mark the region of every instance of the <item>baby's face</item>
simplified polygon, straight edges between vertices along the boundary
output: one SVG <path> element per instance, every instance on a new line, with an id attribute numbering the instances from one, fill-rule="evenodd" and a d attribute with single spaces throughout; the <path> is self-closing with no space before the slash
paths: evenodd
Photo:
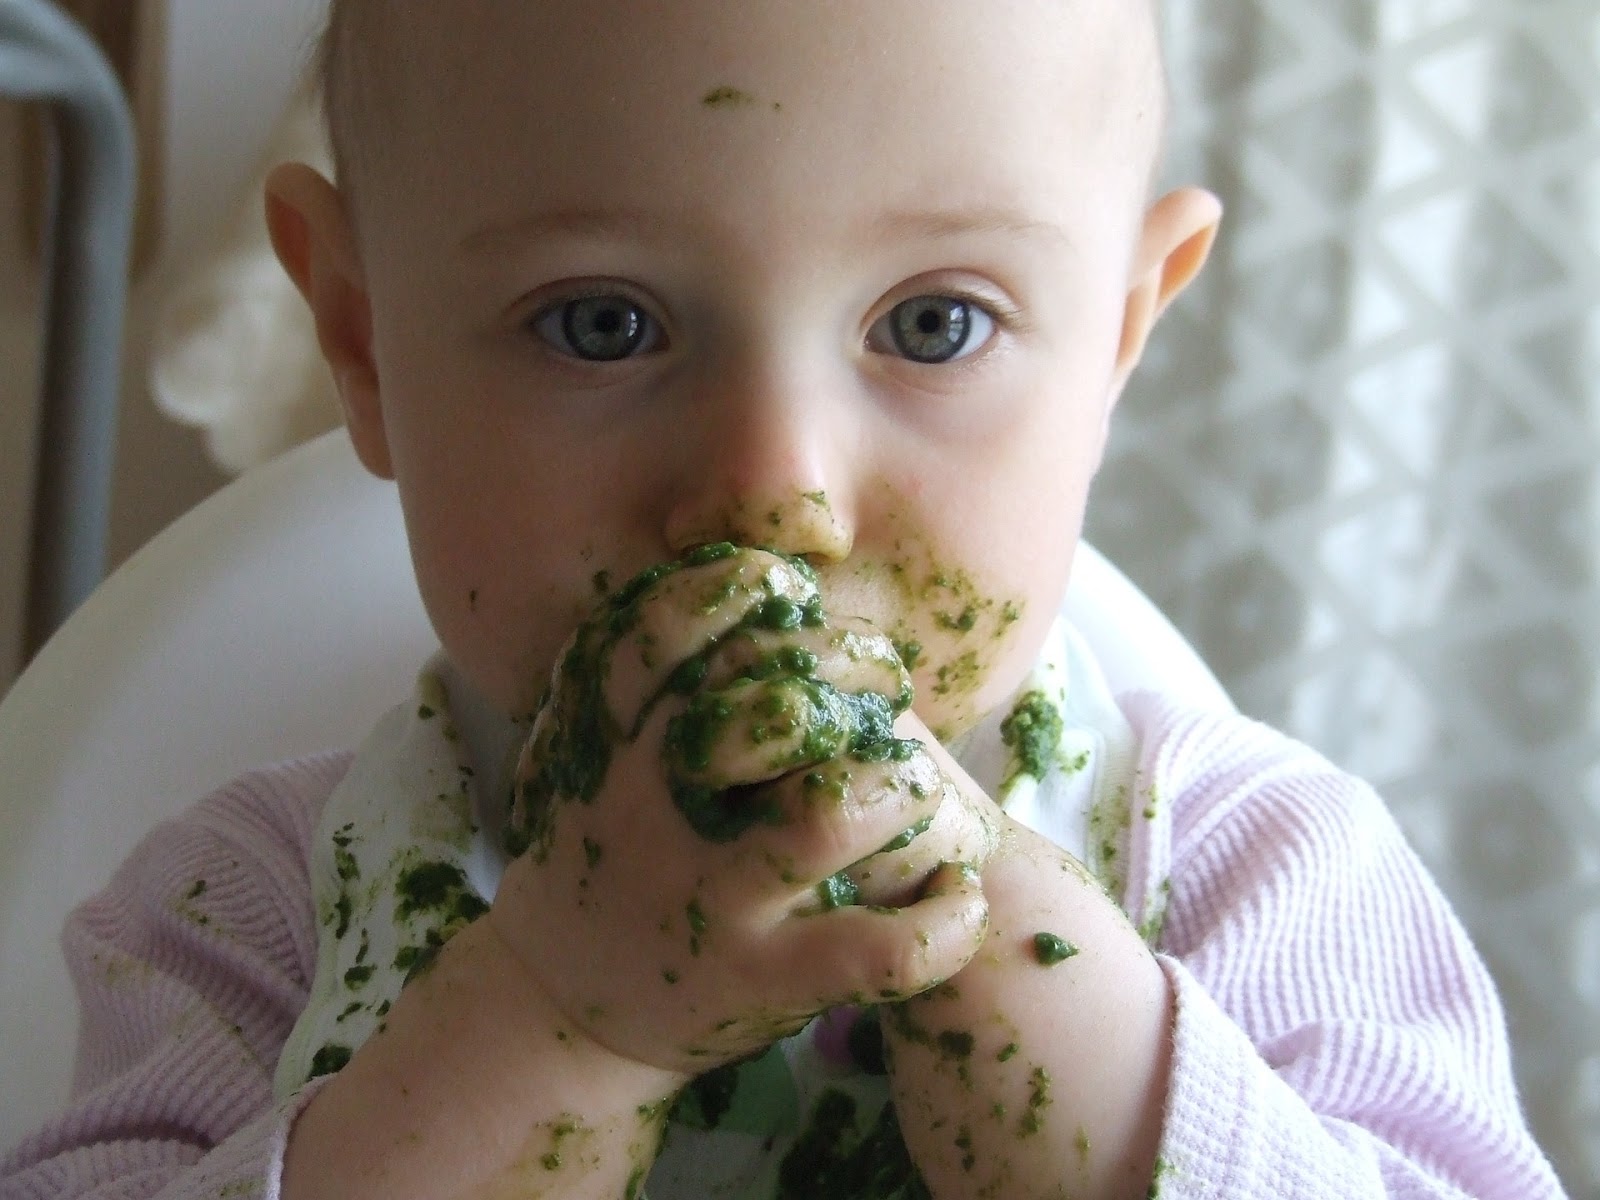
<path id="1" fill-rule="evenodd" d="M 802 555 L 817 567 L 829 611 L 873 620 L 914 658 L 917 713 L 943 736 L 963 729 L 1017 685 L 1059 606 L 1122 366 L 1118 354 L 1148 164 L 1106 133 L 1103 52 L 1119 20 L 1062 16 L 1081 7 L 1041 2 L 971 6 L 888 1 L 757 5 L 675 0 L 670 3 L 474 5 L 471 19 L 418 18 L 437 27 L 405 34 L 409 94 L 359 198 L 358 245 L 370 301 L 380 418 L 354 424 L 358 443 L 398 478 L 424 599 L 449 653 L 494 700 L 516 713 L 535 703 L 559 646 L 606 586 L 697 544 L 726 540 Z"/>

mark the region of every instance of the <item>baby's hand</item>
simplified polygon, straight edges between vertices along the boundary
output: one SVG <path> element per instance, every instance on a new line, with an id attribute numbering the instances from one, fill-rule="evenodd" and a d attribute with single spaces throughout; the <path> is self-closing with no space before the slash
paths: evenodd
<path id="1" fill-rule="evenodd" d="M 933 1195 L 1057 1195 L 1064 1187 L 1081 1196 L 1144 1195 L 1151 1184 L 1165 1091 L 1172 1008 L 1164 974 L 1132 925 L 1084 866 L 1050 841 L 1002 815 L 996 849 L 982 874 L 990 919 L 984 946 L 950 983 L 883 1009 L 886 1058 L 901 1135 Z"/>
<path id="2" fill-rule="evenodd" d="M 721 638 L 692 673 L 704 689 L 692 702 L 669 748 L 681 808 L 702 833 L 715 837 L 723 825 L 734 832 L 761 816 L 748 795 L 721 791 L 729 779 L 754 777 L 817 761 L 799 780 L 810 802 L 836 801 L 897 764 L 899 777 L 919 801 L 938 793 L 932 809 L 889 841 L 818 886 L 819 905 L 832 908 L 848 903 L 897 908 L 912 903 L 943 863 L 981 867 L 994 847 L 1000 814 L 910 710 L 911 681 L 890 639 L 865 620 L 831 617 L 778 629 L 748 621 Z M 732 736 L 704 739 L 705 731 L 720 721 Z M 789 714 L 798 708 L 813 717 L 794 723 Z M 837 747 L 830 759 L 817 762 L 832 746 Z M 713 743 L 703 755 L 697 742 Z"/>
<path id="3" fill-rule="evenodd" d="M 909 681 L 885 638 L 861 627 L 829 628 L 811 574 L 803 565 L 759 551 L 712 547 L 630 582 L 577 631 L 563 655 L 519 766 L 512 825 L 526 853 L 509 867 L 489 918 L 535 981 L 573 1025 L 555 1036 L 583 1036 L 631 1060 L 692 1074 L 760 1049 L 837 1002 L 914 995 L 957 972 L 982 942 L 985 904 L 972 874 L 949 863 L 896 879 L 898 909 L 883 907 L 891 888 L 870 895 L 878 907 L 837 903 L 843 872 L 938 818 L 947 788 L 922 746 L 893 738 L 893 717 L 910 701 Z"/>

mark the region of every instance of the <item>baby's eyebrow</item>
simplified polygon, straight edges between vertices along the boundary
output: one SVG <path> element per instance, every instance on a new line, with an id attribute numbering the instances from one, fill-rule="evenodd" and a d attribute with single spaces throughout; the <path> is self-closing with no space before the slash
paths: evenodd
<path id="1" fill-rule="evenodd" d="M 463 237 L 459 249 L 469 255 L 494 253 L 513 244 L 563 236 L 580 240 L 679 241 L 686 231 L 708 229 L 708 223 L 692 214 L 620 208 L 610 209 L 573 209 L 540 212 L 485 226 Z M 1070 240 L 1059 225 L 993 204 L 929 209 L 896 209 L 874 215 L 859 229 L 846 235 L 842 242 L 864 248 L 895 241 L 948 240 L 973 236 L 1003 236 L 1020 240 L 1047 240 L 1061 244 Z"/>
<path id="2" fill-rule="evenodd" d="M 685 224 L 664 215 L 629 209 L 575 209 L 554 210 L 522 216 L 482 227 L 463 238 L 459 248 L 466 254 L 492 253 L 508 245 L 561 236 L 586 240 L 622 240 L 649 241 L 663 239 L 673 228 L 681 228 Z"/>
<path id="3" fill-rule="evenodd" d="M 1022 213 L 996 206 L 981 206 L 920 210 L 896 210 L 882 214 L 871 223 L 868 240 L 875 242 L 886 240 L 949 239 L 977 235 L 1003 235 L 1020 239 L 1044 239 L 1056 242 L 1068 241 L 1064 230 L 1054 223 L 1029 217 Z"/>

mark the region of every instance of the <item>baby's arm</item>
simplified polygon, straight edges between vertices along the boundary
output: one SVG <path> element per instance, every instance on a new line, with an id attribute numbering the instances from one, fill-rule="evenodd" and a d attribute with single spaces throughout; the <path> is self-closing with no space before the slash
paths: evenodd
<path id="1" fill-rule="evenodd" d="M 386 1029 L 368 1041 L 314 1099 L 294 1128 L 285 1163 L 283 1195 L 290 1200 L 312 1197 L 562 1196 L 612 1198 L 634 1193 L 653 1155 L 668 1101 L 687 1078 L 675 1072 L 621 1058 L 580 1035 L 535 985 L 488 920 L 479 920 L 448 941 L 430 970 L 404 989 L 388 1016 Z"/>
<path id="2" fill-rule="evenodd" d="M 912 994 L 959 970 L 980 942 L 984 902 L 975 882 L 956 869 L 934 870 L 898 909 L 823 905 L 818 887 L 938 811 L 937 768 L 910 748 L 851 756 L 863 729 L 888 739 L 892 712 L 878 700 L 853 700 L 823 679 L 880 675 L 873 693 L 898 692 L 903 674 L 887 643 L 876 669 L 849 639 L 796 646 L 814 586 L 781 558 L 733 551 L 622 591 L 573 637 L 519 764 L 515 825 L 528 850 L 509 867 L 489 914 L 448 942 L 432 968 L 401 993 L 382 1033 L 369 1041 L 306 1110 L 289 1146 L 286 1196 L 520 1195 L 610 1197 L 634 1194 L 650 1165 L 671 1097 L 691 1077 L 764 1047 L 827 1007 L 864 994 Z M 752 644 L 783 652 L 771 663 L 729 664 Z"/>
<path id="3" fill-rule="evenodd" d="M 1004 1196 L 1145 1197 L 1155 1175 L 1170 1048 L 1171 1000 L 1163 971 L 1119 908 L 1082 866 L 1052 843 L 1002 816 L 999 846 L 982 875 L 991 921 L 984 946 L 960 974 L 934 990 L 885 1010 L 882 1020 L 901 1132 L 934 1197 Z M 978 789 L 947 757 L 945 771 L 971 797 Z"/>
<path id="4" fill-rule="evenodd" d="M 348 767 L 349 755 L 329 754 L 254 771 L 229 783 L 143 839 L 102 892 L 75 910 L 66 921 L 61 944 L 78 993 L 80 1020 L 71 1103 L 0 1161 L 0 1198 L 155 1194 L 170 1198 L 261 1195 L 280 1162 L 284 1135 L 298 1103 L 272 1104 L 272 1072 L 296 1011 L 303 1005 L 315 955 L 315 923 L 307 872 L 308 845 L 322 805 Z M 8 1101 L 25 1081 L 5 1078 L 0 1083 Z"/>
<path id="5" fill-rule="evenodd" d="M 1128 713 L 1143 746 L 1140 783 L 1146 817 L 1133 821 L 1129 890 L 1139 922 L 1160 919 L 1136 901 L 1167 902 L 1159 955 L 1143 955 L 1074 904 L 1075 872 L 1050 880 L 1049 853 L 1016 855 L 1006 842 L 985 875 L 998 956 L 986 947 L 950 985 L 904 1006 L 902 1021 L 886 1020 L 901 1122 L 936 1195 L 1192 1195 L 1340 1200 L 1398 1195 L 1495 1200 L 1554 1200 L 1562 1190 L 1519 1112 L 1500 1005 L 1482 961 L 1376 795 L 1305 748 L 1242 719 L 1176 710 L 1154 695 L 1130 698 Z M 975 1151 L 968 1171 L 961 1121 L 982 1120 L 984 1092 L 1010 1084 L 1010 1114 L 1016 1079 L 997 1070 L 985 1014 L 1003 1011 L 1021 1033 L 1007 1066 L 1035 1051 L 1062 1064 L 1023 1101 L 1057 1140 L 1052 1146 L 1034 1134 Z M 1136 1116 L 1139 1090 L 1146 1087 L 1148 1122 L 1127 1139 L 1094 1125 L 1101 1102 Z M 1080 953 L 1046 969 L 1028 958 L 1033 926 L 1076 944 Z M 1129 959 L 1110 979 L 1079 971 L 1120 940 Z M 1151 1057 L 1147 981 L 1153 968 L 1167 983 Z M 917 1099 L 930 1091 L 963 1115 L 936 1128 Z M 1134 1171 L 1121 1190 L 1093 1192 L 1082 1181 L 1089 1172 L 1114 1182 L 1124 1163 Z M 940 1032 L 964 1028 L 975 1034 L 964 1072 L 960 1036 L 939 1042 Z M 1062 1102 L 1087 1104 L 1080 1139 Z M 1087 1038 L 1089 1049 L 1059 1056 L 1054 1047 Z M 1010 1173 L 986 1193 L 996 1162 Z M 1031 911 L 1028 887 L 1042 889 Z"/>
<path id="6" fill-rule="evenodd" d="M 1173 1064 L 1166 1115 L 1164 1190 L 1178 1194 L 1293 1195 L 1315 1200 L 1399 1195 L 1490 1200 L 1550 1200 L 1563 1192 L 1520 1112 L 1502 1008 L 1484 961 L 1376 793 L 1305 747 L 1242 718 L 1182 710 L 1157 695 L 1127 697 L 1125 708 L 1142 748 L 1142 783 L 1157 819 L 1133 821 L 1130 895 L 1169 894 L 1159 956 L 1175 994 Z M 1134 910 L 1141 924 L 1157 914 Z"/>

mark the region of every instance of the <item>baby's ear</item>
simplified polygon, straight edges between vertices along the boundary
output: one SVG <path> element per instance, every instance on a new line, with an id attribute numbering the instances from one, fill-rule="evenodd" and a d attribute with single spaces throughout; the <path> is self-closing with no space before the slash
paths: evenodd
<path id="1" fill-rule="evenodd" d="M 1182 188 L 1163 197 L 1148 210 L 1134 261 L 1117 361 L 1114 395 L 1119 393 L 1142 356 L 1154 326 L 1165 310 L 1202 269 L 1220 228 L 1222 205 L 1214 195 L 1199 188 Z"/>
<path id="2" fill-rule="evenodd" d="M 343 407 L 346 425 L 358 456 L 369 471 L 382 478 L 393 478 L 393 469 L 385 435 L 376 368 L 372 355 L 371 308 L 352 228 L 341 194 L 324 176 L 303 163 L 285 163 L 273 169 L 267 177 L 264 196 L 267 227 L 276 255 L 311 309 L 320 349 L 332 372 Z"/>

